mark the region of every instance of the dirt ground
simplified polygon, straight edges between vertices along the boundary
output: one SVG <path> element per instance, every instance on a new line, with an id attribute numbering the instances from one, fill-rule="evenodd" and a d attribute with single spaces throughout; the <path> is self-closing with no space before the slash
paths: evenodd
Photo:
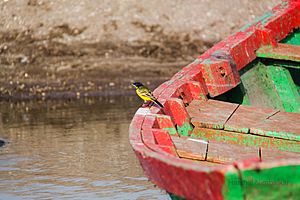
<path id="1" fill-rule="evenodd" d="M 131 81 L 141 81 L 154 88 L 160 83 L 166 80 L 196 57 L 218 41 L 237 30 L 242 26 L 273 7 L 281 1 L 277 0 L 166 0 L 154 0 L 150 1 L 142 0 L 94 0 L 90 1 L 74 0 L 62 0 L 58 1 L 48 0 L 0 0 L 0 99 L 52 98 L 129 94 Z"/>

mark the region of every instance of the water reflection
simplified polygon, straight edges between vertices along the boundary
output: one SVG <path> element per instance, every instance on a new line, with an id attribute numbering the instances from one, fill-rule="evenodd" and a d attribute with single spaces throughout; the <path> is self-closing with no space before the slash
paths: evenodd
<path id="1" fill-rule="evenodd" d="M 11 142 L 0 149 L 0 199 L 121 199 L 168 199 L 167 195 L 147 181 L 142 172 L 128 142 L 128 127 L 131 119 L 140 101 L 136 101 L 135 97 L 116 97 L 112 98 L 90 99 L 81 100 L 46 102 L 8 103 L 0 103 L 1 116 L 0 125 L 0 137 Z"/>

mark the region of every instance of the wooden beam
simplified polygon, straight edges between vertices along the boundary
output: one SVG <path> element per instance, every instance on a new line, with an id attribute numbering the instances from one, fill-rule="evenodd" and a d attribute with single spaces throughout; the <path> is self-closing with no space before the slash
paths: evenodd
<path id="1" fill-rule="evenodd" d="M 286 60 L 291 61 L 300 62 L 300 46 L 293 45 L 287 44 L 283 44 L 279 43 L 278 46 L 274 47 L 270 46 L 266 46 L 262 47 L 256 51 L 256 53 L 257 57 L 266 58 L 278 59 L 282 60 Z M 297 68 L 300 69 L 300 68 L 299 64 L 298 66 L 293 66 L 293 68 Z"/>

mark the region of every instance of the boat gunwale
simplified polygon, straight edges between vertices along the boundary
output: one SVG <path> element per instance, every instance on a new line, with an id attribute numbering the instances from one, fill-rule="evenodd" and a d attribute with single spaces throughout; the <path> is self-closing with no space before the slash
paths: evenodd
<path id="1" fill-rule="evenodd" d="M 258 160 L 238 161 L 229 165 L 217 166 L 204 166 L 198 163 L 186 160 L 151 149 L 142 139 L 142 133 L 146 116 L 153 116 L 158 119 L 163 116 L 168 116 L 173 125 L 183 125 L 188 115 L 184 114 L 184 118 L 172 115 L 171 108 L 178 108 L 186 111 L 185 105 L 196 99 L 195 93 L 200 94 L 200 98 L 205 99 L 209 96 L 217 96 L 237 86 L 240 82 L 238 72 L 248 65 L 252 61 L 257 58 L 255 52 L 260 47 L 269 45 L 274 46 L 295 29 L 300 27 L 300 0 L 289 0 L 277 5 L 269 14 L 251 24 L 245 26 L 237 32 L 218 43 L 195 60 L 177 73 L 168 81 L 167 81 L 154 90 L 154 94 L 165 107 L 164 112 L 168 111 L 166 115 L 158 107 L 144 108 L 139 108 L 135 115 L 129 127 L 130 143 L 138 158 L 146 174 L 154 183 L 172 193 L 178 194 L 178 190 L 174 191 L 170 190 L 166 185 L 161 185 L 159 181 L 154 178 L 147 172 L 154 170 L 155 166 L 144 166 L 144 162 L 148 158 L 154 159 L 156 162 L 168 165 L 175 170 L 176 168 L 190 171 L 191 170 L 200 173 L 207 173 L 208 175 L 215 172 L 222 174 L 244 170 L 257 169 L 263 170 L 281 166 L 294 165 L 300 166 L 300 159 L 288 159 L 264 162 Z M 222 67 L 231 72 L 233 76 L 229 77 L 232 85 L 218 88 L 214 88 L 213 83 L 214 78 L 209 77 L 209 72 L 207 66 L 213 66 Z M 234 53 L 244 50 L 243 54 L 237 57 Z M 276 27 L 284 27 L 282 31 L 278 32 Z M 146 127 L 151 130 L 154 126 L 152 122 L 152 126 Z M 293 23 L 288 23 L 287 17 Z M 165 126 L 159 129 L 167 130 Z M 182 97 L 181 93 L 186 93 Z M 223 81 L 222 84 L 228 84 Z M 175 124 L 174 121 L 179 121 Z"/>

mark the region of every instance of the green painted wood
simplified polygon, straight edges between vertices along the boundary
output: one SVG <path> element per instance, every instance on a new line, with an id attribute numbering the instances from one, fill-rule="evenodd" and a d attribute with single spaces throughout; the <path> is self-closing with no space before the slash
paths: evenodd
<path id="1" fill-rule="evenodd" d="M 300 143 L 300 136 L 295 133 L 291 133 L 287 131 L 275 130 L 277 131 L 268 130 L 266 130 L 272 126 L 276 126 L 276 123 L 272 124 L 263 124 L 262 127 L 249 129 L 251 133 L 263 136 L 271 137 L 276 138 L 280 138 L 288 140 L 299 141 Z M 264 128 L 265 127 L 267 128 Z"/>
<path id="2" fill-rule="evenodd" d="M 289 34 L 286 38 L 281 41 L 281 43 L 291 44 L 296 45 L 300 45 L 300 29 L 298 29 L 293 32 L 294 33 Z"/>
<path id="3" fill-rule="evenodd" d="M 185 200 L 185 198 L 177 196 L 177 195 L 170 193 L 168 193 L 171 199 L 174 200 Z"/>
<path id="4" fill-rule="evenodd" d="M 298 174 L 300 174 L 300 165 L 289 165 L 287 166 L 282 166 L 274 167 L 266 169 L 257 169 L 245 170 L 241 171 L 241 175 L 243 183 L 243 190 L 246 195 L 246 199 L 249 200 L 253 199 L 257 200 L 274 199 L 299 199 L 300 195 L 300 180 Z"/>
<path id="5" fill-rule="evenodd" d="M 284 108 L 277 93 L 275 89 L 275 87 L 270 76 L 268 75 L 267 68 L 263 63 L 259 62 L 254 62 L 249 65 L 245 70 L 241 72 L 241 80 L 244 87 L 249 100 L 250 105 L 255 106 L 259 106 L 272 108 L 276 108 L 280 110 L 284 110 Z"/>
<path id="6" fill-rule="evenodd" d="M 228 143 L 248 146 L 259 147 L 272 148 L 287 151 L 296 152 L 300 152 L 300 143 L 296 141 L 292 141 L 281 139 L 277 139 L 269 137 L 264 137 L 256 135 L 233 132 L 221 130 L 216 130 L 201 128 L 195 128 L 192 133 L 191 137 L 200 139 L 205 140 L 214 140 Z"/>
<path id="7" fill-rule="evenodd" d="M 289 70 L 286 69 L 282 67 L 276 66 L 269 66 L 268 68 L 267 66 L 268 73 L 274 84 L 275 88 L 276 91 L 282 103 L 284 110 L 288 112 L 300 112 L 300 93 L 294 83 L 290 73 Z"/>
<path id="8" fill-rule="evenodd" d="M 247 67 L 241 74 L 241 79 L 247 95 L 246 96 L 250 105 L 256 106 L 260 106 L 278 109 L 282 111 L 293 112 L 300 112 L 300 93 L 298 87 L 294 82 L 289 70 L 277 65 L 275 66 L 270 64 L 266 65 L 261 62 L 254 62 Z M 297 69 L 294 70 L 298 71 Z"/>
<path id="9" fill-rule="evenodd" d="M 295 84 L 298 91 L 299 93 L 300 91 L 300 75 L 299 77 L 300 71 L 296 69 L 289 68 L 288 70 L 289 70 L 293 80 Z"/>
<path id="10" fill-rule="evenodd" d="M 167 132 L 171 135 L 176 135 L 177 133 L 176 128 L 168 127 L 166 128 L 162 128 L 162 130 L 169 131 Z"/>
<path id="11" fill-rule="evenodd" d="M 193 130 L 193 126 L 189 123 L 185 123 L 181 126 L 177 125 L 176 127 L 178 134 L 184 136 L 188 136 L 191 131 Z"/>
<path id="12" fill-rule="evenodd" d="M 244 197 L 245 195 L 243 191 L 242 184 L 241 180 L 239 176 L 239 172 L 237 170 L 233 172 L 227 172 L 225 175 L 225 181 L 222 190 L 224 200 L 244 200 Z"/>

